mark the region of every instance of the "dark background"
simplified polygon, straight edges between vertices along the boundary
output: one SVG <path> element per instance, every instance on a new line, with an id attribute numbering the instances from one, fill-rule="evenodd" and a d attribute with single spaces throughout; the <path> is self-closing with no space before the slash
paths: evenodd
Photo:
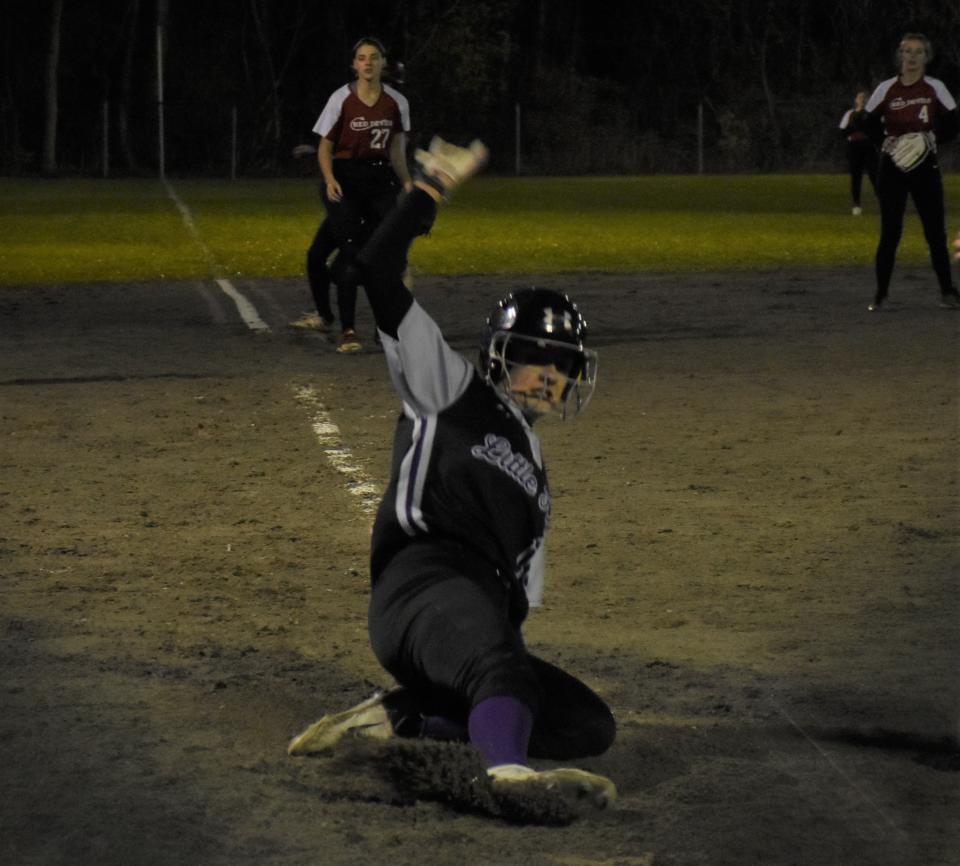
<path id="1" fill-rule="evenodd" d="M 903 31 L 918 30 L 931 37 L 938 55 L 927 71 L 943 80 L 954 95 L 960 93 L 960 4 L 959 0 L 798 2 L 794 0 L 686 0 L 630 3 L 583 0 L 421 0 L 344 2 L 287 0 L 5 0 L 0 6 L 0 174 L 104 174 L 104 127 L 108 129 L 107 167 L 111 175 L 156 174 L 158 167 L 156 22 L 165 21 L 164 164 L 170 173 L 262 175 L 316 172 L 313 158 L 293 159 L 294 145 L 315 142 L 311 129 L 329 94 L 349 78 L 349 49 L 360 35 L 375 34 L 386 43 L 390 62 L 404 64 L 403 89 L 411 103 L 415 145 L 437 132 L 456 140 L 481 135 L 492 147 L 496 171 L 517 171 L 516 127 L 520 106 L 521 172 L 557 174 L 643 172 L 839 170 L 843 143 L 835 128 L 858 86 L 869 90 L 894 73 L 893 51 Z M 703 157 L 698 156 L 698 111 L 702 111 Z M 60 35 L 58 57 L 50 56 L 55 31 Z"/>

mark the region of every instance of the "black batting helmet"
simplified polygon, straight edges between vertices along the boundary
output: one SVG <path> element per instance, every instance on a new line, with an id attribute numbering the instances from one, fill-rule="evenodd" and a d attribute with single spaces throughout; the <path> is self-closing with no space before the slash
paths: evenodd
<path id="1" fill-rule="evenodd" d="M 512 293 L 500 300 L 488 318 L 481 338 L 480 367 L 489 382 L 496 385 L 505 385 L 508 392 L 511 367 L 519 365 L 555 366 L 568 380 L 563 396 L 563 404 L 557 410 L 564 418 L 574 416 L 585 408 L 591 396 L 596 382 L 597 354 L 586 348 L 587 324 L 579 310 L 567 295 L 553 290 L 537 288 L 525 288 Z"/>

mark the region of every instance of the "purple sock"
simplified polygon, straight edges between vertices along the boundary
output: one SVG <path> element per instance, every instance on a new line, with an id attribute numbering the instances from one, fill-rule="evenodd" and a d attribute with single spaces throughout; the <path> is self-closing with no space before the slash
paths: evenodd
<path id="1" fill-rule="evenodd" d="M 532 711 L 518 699 L 508 696 L 495 696 L 479 702 L 470 713 L 468 724 L 470 742 L 480 753 L 488 767 L 511 763 L 526 764 L 528 746 L 533 723 Z"/>

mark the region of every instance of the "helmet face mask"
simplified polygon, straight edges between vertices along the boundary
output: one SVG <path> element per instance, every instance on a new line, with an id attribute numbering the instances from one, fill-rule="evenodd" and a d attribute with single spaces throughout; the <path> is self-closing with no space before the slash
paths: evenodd
<path id="1" fill-rule="evenodd" d="M 597 369 L 597 354 L 585 347 L 586 323 L 576 307 L 566 295 L 550 290 L 525 288 L 502 299 L 489 318 L 481 343 L 480 363 L 488 381 L 502 389 L 530 420 L 543 415 L 558 415 L 564 419 L 575 416 L 585 408 L 594 391 Z"/>
<path id="2" fill-rule="evenodd" d="M 542 340 L 506 332 L 496 332 L 491 340 L 489 358 L 503 372 L 497 383 L 525 414 L 536 416 L 556 414 L 563 419 L 574 417 L 584 409 L 592 396 L 596 380 L 597 358 L 596 353 L 586 349 L 579 349 L 557 341 Z M 521 372 L 529 368 L 536 368 L 538 388 L 518 387 L 518 380 L 524 378 Z M 556 370 L 556 378 L 543 371 Z M 562 384 L 562 390 L 557 390 L 557 384 Z"/>

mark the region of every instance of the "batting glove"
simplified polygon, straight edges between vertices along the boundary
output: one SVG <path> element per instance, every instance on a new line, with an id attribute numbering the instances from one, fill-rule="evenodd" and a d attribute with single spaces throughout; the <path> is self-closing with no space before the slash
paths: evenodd
<path id="1" fill-rule="evenodd" d="M 481 141 L 475 140 L 466 148 L 449 143 L 436 136 L 430 141 L 429 150 L 416 149 L 414 156 L 420 167 L 420 179 L 442 193 L 445 197 L 458 186 L 480 171 L 488 161 L 489 151 Z"/>

